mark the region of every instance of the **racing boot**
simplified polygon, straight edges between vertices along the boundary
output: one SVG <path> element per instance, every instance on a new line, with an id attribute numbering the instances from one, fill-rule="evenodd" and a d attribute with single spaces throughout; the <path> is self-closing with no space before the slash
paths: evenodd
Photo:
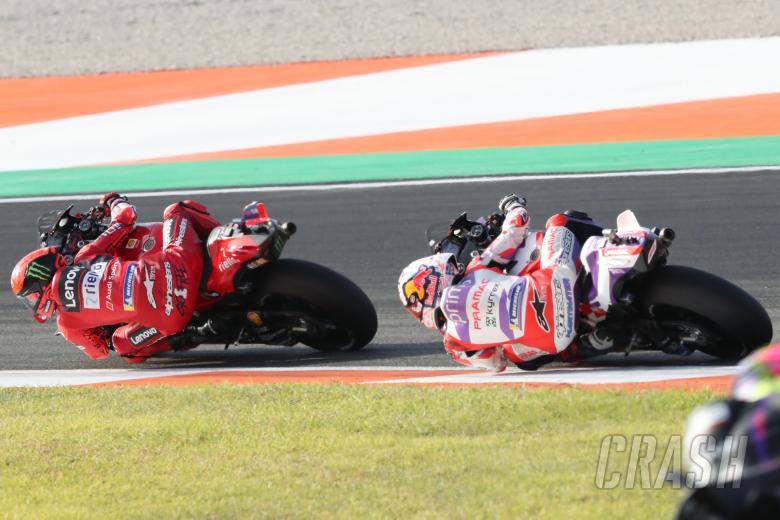
<path id="1" fill-rule="evenodd" d="M 633 334 L 620 325 L 600 324 L 592 332 L 579 336 L 571 346 L 561 353 L 563 360 L 569 362 L 573 362 L 608 353 L 616 348 L 629 348 L 633 339 Z"/>

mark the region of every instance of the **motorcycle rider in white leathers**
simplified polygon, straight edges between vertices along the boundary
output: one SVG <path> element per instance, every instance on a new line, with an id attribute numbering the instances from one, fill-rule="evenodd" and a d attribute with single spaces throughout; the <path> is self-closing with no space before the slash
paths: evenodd
<path id="1" fill-rule="evenodd" d="M 580 246 L 573 232 L 566 227 L 569 218 L 561 213 L 548 219 L 545 232 L 528 233 L 530 221 L 525 199 L 516 195 L 508 195 L 499 202 L 499 208 L 505 215 L 501 233 L 480 255 L 472 260 L 461 276 L 454 254 L 443 253 L 416 260 L 404 269 L 399 278 L 399 294 L 404 307 L 426 327 L 439 331 L 444 337 L 445 349 L 455 361 L 468 366 L 499 372 L 505 370 L 508 360 L 523 368 L 545 361 L 576 356 L 577 347 L 574 343 L 578 319 L 577 277 L 581 266 L 578 258 Z"/>

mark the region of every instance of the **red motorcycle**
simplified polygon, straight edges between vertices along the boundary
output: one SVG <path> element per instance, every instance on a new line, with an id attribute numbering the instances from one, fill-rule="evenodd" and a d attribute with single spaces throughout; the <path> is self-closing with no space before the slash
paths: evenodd
<path id="1" fill-rule="evenodd" d="M 210 234 L 204 246 L 204 267 L 196 310 L 190 323 L 182 332 L 170 338 L 171 344 L 180 348 L 192 348 L 200 344 L 259 344 L 291 346 L 300 343 L 322 351 L 358 350 L 367 345 L 374 337 L 377 327 L 376 312 L 370 300 L 358 286 L 342 275 L 328 268 L 308 261 L 279 258 L 286 243 L 296 231 L 295 223 L 278 221 L 269 217 L 262 203 L 254 202 L 246 206 L 241 217 L 216 228 Z M 93 208 L 85 213 L 72 213 L 73 205 L 64 210 L 47 213 L 38 218 L 38 229 L 41 234 L 41 245 L 60 247 L 66 260 L 73 258 L 77 251 L 96 238 L 107 228 L 101 208 Z M 137 225 L 118 255 L 127 260 L 137 260 L 146 254 L 159 251 L 162 246 L 163 224 L 158 222 Z"/>

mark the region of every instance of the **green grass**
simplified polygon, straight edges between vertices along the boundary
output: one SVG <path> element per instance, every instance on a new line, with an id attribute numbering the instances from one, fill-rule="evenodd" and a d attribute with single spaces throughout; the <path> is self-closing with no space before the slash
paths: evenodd
<path id="1" fill-rule="evenodd" d="M 71 517 L 79 518 L 192 517 L 315 517 L 476 518 L 482 517 L 587 518 L 669 518 L 682 495 L 676 490 L 600 490 L 594 486 L 599 447 L 605 434 L 658 434 L 662 445 L 670 434 L 680 433 L 687 414 L 698 404 L 714 397 L 710 393 L 647 392 L 633 393 L 572 390 L 522 390 L 507 388 L 446 388 L 291 385 L 253 386 L 195 386 L 191 387 L 17 389 L 0 391 L 0 516 L 14 518 Z"/>

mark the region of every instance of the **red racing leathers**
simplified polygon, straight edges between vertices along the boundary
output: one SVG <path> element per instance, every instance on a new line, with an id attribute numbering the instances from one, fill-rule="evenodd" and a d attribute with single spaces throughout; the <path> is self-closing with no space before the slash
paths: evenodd
<path id="1" fill-rule="evenodd" d="M 503 371 L 508 361 L 522 363 L 544 356 L 560 354 L 573 342 L 576 332 L 577 304 L 575 287 L 579 265 L 578 255 L 579 247 L 573 233 L 565 227 L 566 217 L 558 214 L 548 221 L 545 233 L 528 234 L 529 217 L 524 207 L 516 206 L 508 212 L 500 235 L 467 268 L 464 277 L 455 285 L 445 288 L 439 306 L 447 322 L 443 330 L 445 348 L 454 360 L 465 365 L 496 371 Z M 538 259 L 533 253 L 539 249 Z"/>
<path id="2" fill-rule="evenodd" d="M 201 239 L 220 223 L 207 214 L 205 207 L 190 200 L 171 205 L 165 210 L 162 250 L 143 254 L 137 261 L 129 261 L 116 256 L 133 230 L 136 220 L 136 208 L 124 201 L 119 201 L 112 206 L 110 226 L 102 235 L 79 251 L 72 265 L 62 269 L 55 274 L 52 284 L 57 311 L 57 325 L 65 338 L 76 345 L 93 359 L 106 358 L 111 347 L 126 360 L 133 362 L 143 361 L 148 357 L 171 349 L 166 336 L 180 332 L 190 320 L 194 311 L 203 267 L 203 248 Z"/>

